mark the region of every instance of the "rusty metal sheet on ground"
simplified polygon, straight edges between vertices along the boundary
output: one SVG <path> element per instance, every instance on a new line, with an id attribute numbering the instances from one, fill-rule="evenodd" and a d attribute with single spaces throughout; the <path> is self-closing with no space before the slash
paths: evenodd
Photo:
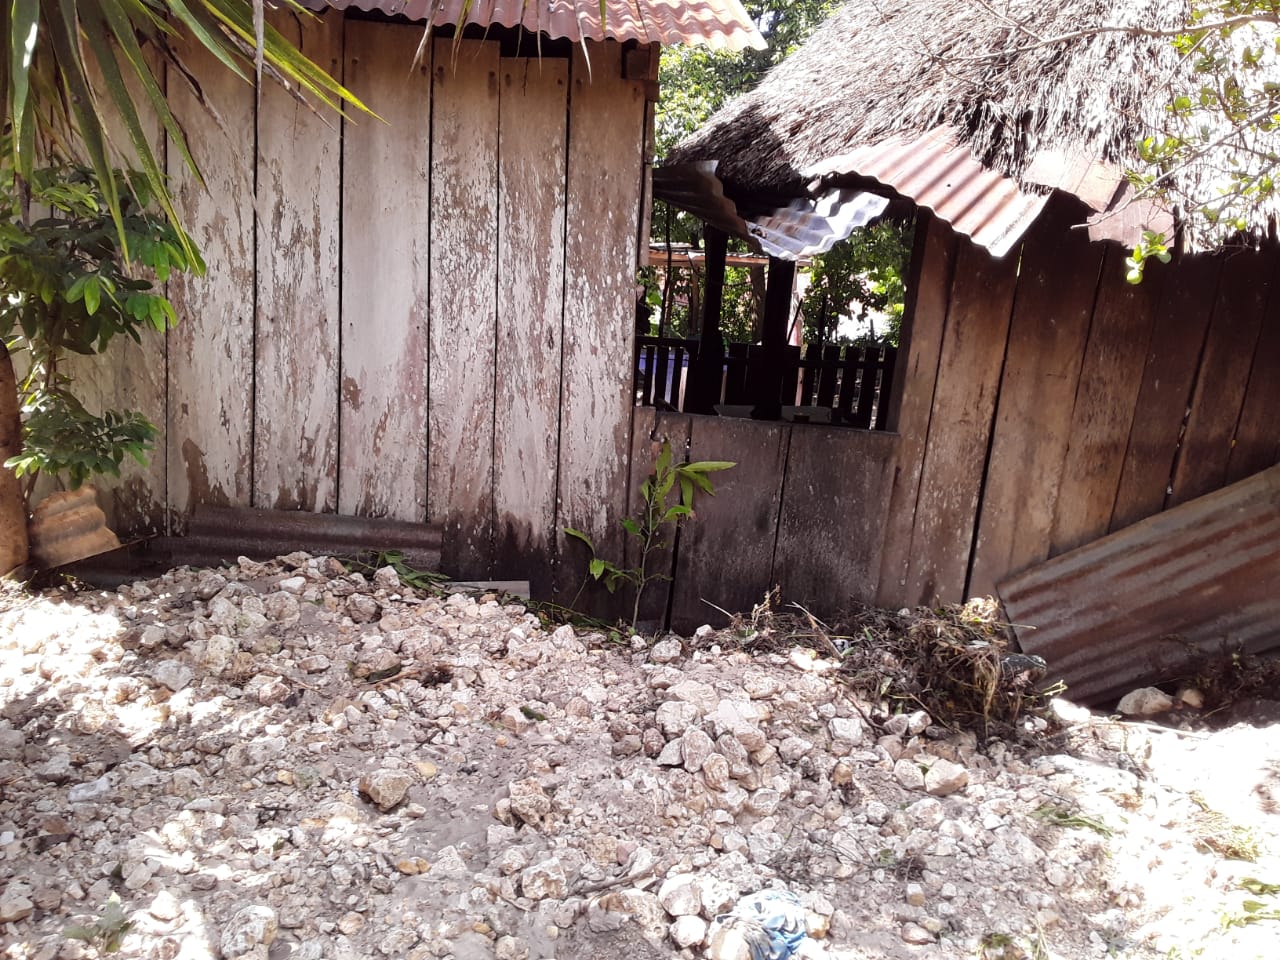
<path id="1" fill-rule="evenodd" d="M 1239 648 L 1254 653 L 1280 647 L 1280 469 L 1279 465 L 1220 490 L 1188 502 L 1003 580 L 997 588 L 1024 651 L 1044 657 L 1050 665 L 1048 680 L 1065 679 L 1070 699 L 1092 704 L 1103 703 L 1135 687 L 1175 676 L 1202 651 Z"/>

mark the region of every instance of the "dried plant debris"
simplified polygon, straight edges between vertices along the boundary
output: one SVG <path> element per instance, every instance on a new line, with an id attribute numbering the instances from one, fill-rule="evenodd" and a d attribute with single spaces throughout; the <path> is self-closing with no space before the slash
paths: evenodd
<path id="1" fill-rule="evenodd" d="M 1231 709 L 1239 705 L 1274 700 L 1280 697 L 1280 660 L 1273 656 L 1260 656 L 1224 644 L 1211 652 L 1197 651 L 1179 675 L 1170 677 L 1169 687 L 1183 685 L 1195 688 L 1203 696 L 1203 719 L 1208 720 L 1215 718 L 1228 723 L 1236 721 Z"/>
<path id="2" fill-rule="evenodd" d="M 1013 650 L 1008 627 L 1000 618 L 998 604 L 992 599 L 974 599 L 967 603 L 895 612 L 863 605 L 828 626 L 796 603 L 781 609 L 775 590 L 747 616 L 737 617 L 729 629 L 701 639 L 705 647 L 712 638 L 716 643 L 757 653 L 783 651 L 801 645 L 840 662 L 840 674 L 858 694 L 876 701 L 886 701 L 893 712 L 926 711 L 935 721 L 955 730 L 970 730 L 981 738 L 1017 736 L 1021 719 L 1043 714 L 1051 696 L 1061 691 L 1040 688 L 1047 667 L 1043 659 Z"/>

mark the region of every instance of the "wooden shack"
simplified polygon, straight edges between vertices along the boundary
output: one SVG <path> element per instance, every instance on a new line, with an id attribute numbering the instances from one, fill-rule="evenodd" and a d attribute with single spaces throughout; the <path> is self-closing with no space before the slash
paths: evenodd
<path id="1" fill-rule="evenodd" d="M 213 109 L 205 111 L 179 77 L 169 77 L 169 94 L 209 186 L 198 185 L 174 149 L 167 157 L 182 216 L 208 264 L 208 275 L 168 284 L 181 321 L 167 337 L 113 348 L 112 362 L 82 366 L 79 384 L 88 401 L 143 410 L 163 426 L 163 436 L 150 464 L 105 487 L 108 511 L 121 533 L 178 532 L 200 504 L 311 511 L 437 523 L 444 527 L 442 567 L 457 577 L 526 576 L 547 594 L 562 526 L 588 530 L 608 544 L 625 507 L 629 466 L 635 272 L 646 227 L 658 51 L 663 43 L 698 42 L 733 48 L 764 42 L 736 0 L 614 0 L 601 4 L 442 3 L 358 0 L 328 4 L 316 20 L 283 14 L 276 25 L 378 114 L 339 119 L 265 83 L 260 94 L 199 51 L 185 61 Z M 431 11 L 435 30 L 414 67 Z"/>
<path id="2" fill-rule="evenodd" d="M 658 432 L 689 438 L 693 459 L 735 459 L 745 466 L 724 476 L 725 495 L 682 534 L 671 606 L 678 620 L 697 623 L 711 612 L 700 599 L 739 609 L 774 583 L 788 596 L 829 614 L 855 600 L 896 607 L 990 594 L 1007 576 L 1266 468 L 1280 460 L 1280 257 L 1274 241 L 1275 201 L 1260 204 L 1243 237 L 1149 267 L 1141 285 L 1126 283 L 1125 256 L 1144 228 L 1174 232 L 1174 220 L 1157 201 L 1135 197 L 1123 171 L 1138 165 L 1137 144 L 1166 118 L 1153 78 L 1188 77 L 1189 68 L 1163 38 L 1104 32 L 1051 46 L 1029 41 L 1016 22 L 1043 38 L 1077 31 L 1082 24 L 1122 21 L 1169 29 L 1179 12 L 1144 3 L 1011 4 L 1001 13 L 963 4 L 929 5 L 852 0 L 753 92 L 733 102 L 677 149 L 655 176 L 655 192 L 759 250 L 762 226 L 832 212 L 871 193 L 915 210 L 917 226 L 903 335 L 883 430 L 680 414 L 655 414 Z M 776 271 L 809 248 L 801 230 L 798 243 L 773 252 Z M 966 55 L 950 63 L 932 39 Z M 1195 178 L 1223 158 L 1205 155 Z"/>

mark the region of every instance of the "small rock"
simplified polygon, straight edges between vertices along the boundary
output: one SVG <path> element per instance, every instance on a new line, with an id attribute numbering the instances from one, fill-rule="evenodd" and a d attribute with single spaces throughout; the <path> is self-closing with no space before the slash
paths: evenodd
<path id="1" fill-rule="evenodd" d="M 922 885 L 918 883 L 907 883 L 905 890 L 905 899 L 908 904 L 912 906 L 923 906 L 926 901 L 924 889 Z"/>
<path id="2" fill-rule="evenodd" d="M 714 753 L 714 744 L 710 737 L 700 728 L 692 727 L 685 732 L 681 739 L 682 746 L 681 753 L 683 766 L 689 773 L 695 773 L 702 769 L 703 764 Z"/>
<path id="3" fill-rule="evenodd" d="M 680 766 L 683 761 L 683 738 L 677 738 L 666 743 L 656 758 L 656 764 L 663 766 Z"/>
<path id="4" fill-rule="evenodd" d="M 693 704 L 677 700 L 670 700 L 659 705 L 655 714 L 655 722 L 664 735 L 668 737 L 679 737 L 699 719 L 698 709 Z"/>
<path id="5" fill-rule="evenodd" d="M 1134 690 L 1125 695 L 1119 702 L 1116 711 L 1127 716 L 1148 717 L 1169 711 L 1174 707 L 1174 700 L 1156 687 L 1147 687 Z"/>
<path id="6" fill-rule="evenodd" d="M 920 945 L 934 943 L 937 939 L 935 935 L 923 926 L 915 923 L 906 923 L 901 930 L 901 937 L 904 942 L 911 944 Z"/>
<path id="7" fill-rule="evenodd" d="M 301 594 L 304 590 L 306 586 L 306 579 L 302 576 L 295 576 L 283 579 L 276 584 L 277 588 L 282 591 L 293 594 Z"/>
<path id="8" fill-rule="evenodd" d="M 925 786 L 925 773 L 916 761 L 909 759 L 900 759 L 894 764 L 893 773 L 894 779 L 903 787 L 910 790 L 923 790 Z"/>
<path id="9" fill-rule="evenodd" d="M 740 927 L 723 925 L 715 922 L 711 927 L 709 939 L 705 954 L 707 960 L 751 960 L 755 954 L 751 942 Z"/>
<path id="10" fill-rule="evenodd" d="M 152 672 L 153 679 L 171 691 L 176 692 L 184 688 L 191 680 L 193 676 L 193 671 L 183 663 L 173 660 L 165 660 L 156 665 Z"/>
<path id="11" fill-rule="evenodd" d="M 509 803 L 511 812 L 523 822 L 532 825 L 540 825 L 551 811 L 551 801 L 540 784 L 536 779 L 530 778 L 519 781 L 514 781 L 508 784 Z"/>
<path id="12" fill-rule="evenodd" d="M 288 683 L 281 678 L 272 676 L 268 678 L 265 683 L 258 687 L 256 696 L 258 703 L 264 706 L 268 706 L 283 702 L 289 697 L 292 691 Z"/>
<path id="13" fill-rule="evenodd" d="M 23 920 L 31 916 L 34 909 L 34 903 L 21 893 L 6 889 L 5 893 L 0 896 L 0 923 L 10 923 Z"/>
<path id="14" fill-rule="evenodd" d="M 174 895 L 167 890 L 162 890 L 153 900 L 147 908 L 149 914 L 159 920 L 167 922 L 177 919 L 182 913 L 181 905 Z"/>
<path id="15" fill-rule="evenodd" d="M 47 761 L 34 769 L 37 779 L 47 782 L 57 784 L 64 783 L 72 777 L 72 771 L 71 759 L 68 754 L 59 752 L 55 754 Z"/>
<path id="16" fill-rule="evenodd" d="M 649 655 L 652 662 L 663 664 L 670 663 L 680 659 L 683 653 L 681 642 L 677 639 L 670 639 L 656 642 L 651 649 Z"/>
<path id="17" fill-rule="evenodd" d="M 707 922 L 699 917 L 685 915 L 678 918 L 670 927 L 670 936 L 679 948 L 687 948 L 699 946 L 705 940 L 708 928 Z"/>
<path id="18" fill-rule="evenodd" d="M 551 858 L 529 867 L 522 872 L 520 878 L 520 888 L 522 895 L 533 900 L 561 899 L 565 896 L 567 879 L 562 865 L 558 858 Z"/>
<path id="19" fill-rule="evenodd" d="M 494 945 L 494 960 L 526 960 L 529 956 L 529 948 L 525 941 L 518 937 L 510 935 L 504 935 L 499 937 Z"/>
<path id="20" fill-rule="evenodd" d="M 94 780 L 74 785 L 68 790 L 67 799 L 71 803 L 89 802 L 100 799 L 110 794 L 113 786 L 111 774 L 104 774 Z"/>
<path id="21" fill-rule="evenodd" d="M 851 745 L 857 745 L 862 742 L 864 735 L 863 727 L 859 720 L 851 718 L 834 717 L 828 721 L 828 727 L 831 738 L 837 741 L 842 741 Z"/>
<path id="22" fill-rule="evenodd" d="M 683 701 L 696 707 L 698 716 L 704 716 L 715 710 L 719 701 L 719 697 L 711 686 L 700 681 L 692 680 L 684 680 L 668 688 L 667 694 L 676 700 Z"/>
<path id="23" fill-rule="evenodd" d="M 719 753 L 711 753 L 702 764 L 701 769 L 705 782 L 708 788 L 715 791 L 724 791 L 729 784 L 730 772 L 729 761 Z"/>
<path id="24" fill-rule="evenodd" d="M 399 858 L 395 863 L 396 870 L 405 876 L 416 876 L 430 871 L 430 863 L 422 857 L 411 856 Z"/>
<path id="25" fill-rule="evenodd" d="M 222 956 L 228 960 L 252 953 L 255 947 L 261 945 L 269 947 L 274 940 L 278 931 L 278 917 L 274 910 L 264 905 L 252 905 L 240 909 L 232 918 L 223 930 L 220 942 Z"/>
<path id="26" fill-rule="evenodd" d="M 1199 710 L 1203 708 L 1204 704 L 1204 694 L 1197 688 L 1188 686 L 1182 688 L 1178 691 L 1175 699 L 1184 706 L 1193 709 Z"/>
<path id="27" fill-rule="evenodd" d="M 657 893 L 658 899 L 665 911 L 675 917 L 699 915 L 701 909 L 701 895 L 694 876 L 686 873 L 671 876 L 664 880 Z"/>
<path id="28" fill-rule="evenodd" d="M 969 772 L 963 765 L 944 759 L 936 759 L 930 765 L 924 776 L 924 788 L 931 796 L 945 797 L 967 786 L 969 779 Z"/>
<path id="29" fill-rule="evenodd" d="M 802 757 L 812 752 L 814 747 L 813 743 L 801 737 L 786 737 L 778 746 L 778 753 L 787 764 L 794 764 Z"/>
<path id="30" fill-rule="evenodd" d="M 1049 704 L 1049 709 L 1054 718 L 1066 725 L 1084 723 L 1090 720 L 1092 714 L 1088 708 L 1062 698 L 1052 698 Z"/>
<path id="31" fill-rule="evenodd" d="M 360 779 L 358 787 L 360 792 L 383 812 L 388 812 L 404 800 L 413 780 L 407 773 L 398 770 L 380 769 L 364 776 Z"/>

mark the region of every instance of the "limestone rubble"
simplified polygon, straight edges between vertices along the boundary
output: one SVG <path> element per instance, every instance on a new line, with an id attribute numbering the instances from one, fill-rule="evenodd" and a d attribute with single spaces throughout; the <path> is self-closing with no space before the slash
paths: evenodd
<path id="1" fill-rule="evenodd" d="M 1051 741 L 1043 719 L 1028 720 L 1043 754 L 948 732 L 925 714 L 856 699 L 820 656 L 762 656 L 706 648 L 688 657 L 677 640 L 618 645 L 564 626 L 548 630 L 521 606 L 483 597 L 416 595 L 387 567 L 368 580 L 331 559 L 296 554 L 266 565 L 244 560 L 226 571 L 178 571 L 115 591 L 30 597 L 10 589 L 0 621 L 0 940 L 8 958 L 92 957 L 105 940 L 103 909 L 117 895 L 129 921 L 119 955 L 152 958 L 491 958 L 736 957 L 737 941 L 716 922 L 743 894 L 773 887 L 799 894 L 808 912 L 805 956 L 839 958 L 942 957 L 1109 956 L 1271 956 L 1280 921 L 1222 927 L 1247 876 L 1280 883 L 1273 814 L 1258 813 L 1261 860 L 1244 865 L 1203 849 L 1192 826 L 1200 806 L 1146 762 L 1175 735 L 1063 708 L 1071 727 Z M 67 927 L 97 924 L 97 940 L 68 939 Z"/>

